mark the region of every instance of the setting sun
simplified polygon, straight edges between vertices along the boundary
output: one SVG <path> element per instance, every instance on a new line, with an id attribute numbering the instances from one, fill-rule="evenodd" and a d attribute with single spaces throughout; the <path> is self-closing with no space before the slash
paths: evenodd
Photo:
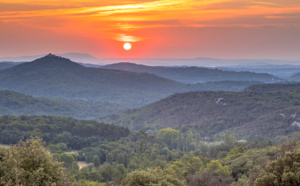
<path id="1" fill-rule="evenodd" d="M 131 45 L 130 43 L 125 43 L 123 46 L 124 49 L 126 50 L 130 50 L 132 46 Z"/>

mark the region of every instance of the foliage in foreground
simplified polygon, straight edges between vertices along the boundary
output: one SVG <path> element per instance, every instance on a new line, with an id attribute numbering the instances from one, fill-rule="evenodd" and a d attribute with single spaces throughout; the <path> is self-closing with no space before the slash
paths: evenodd
<path id="1" fill-rule="evenodd" d="M 162 170 L 158 168 L 156 169 L 149 169 L 146 171 L 140 170 L 133 171 L 132 173 L 128 174 L 126 178 L 122 181 L 122 186 L 131 186 L 150 185 L 166 185 L 181 186 L 185 186 L 184 181 L 178 179 L 175 174 L 166 170 Z"/>
<path id="2" fill-rule="evenodd" d="M 69 185 L 70 183 L 66 174 L 65 170 L 59 162 L 53 160 L 49 152 L 44 149 L 41 139 L 37 138 L 31 138 L 24 142 L 21 142 L 6 149 L 1 149 L 0 156 L 0 170 L 1 184 L 6 185 L 59 185 Z"/>
<path id="3" fill-rule="evenodd" d="M 51 144 L 64 143 L 70 149 L 74 149 L 78 150 L 92 145 L 101 141 L 114 141 L 129 135 L 130 131 L 125 128 L 113 125 L 109 125 L 89 120 L 79 120 L 69 117 L 47 116 L 15 116 L 5 115 L 0 117 L 0 143 L 7 144 L 15 144 L 23 138 L 27 139 L 31 136 L 38 136 L 42 138 L 47 144 Z"/>
<path id="4" fill-rule="evenodd" d="M 162 129 L 155 136 L 140 132 L 130 132 L 128 136 L 112 141 L 102 141 L 103 137 L 93 138 L 93 144 L 83 143 L 84 148 L 78 151 L 64 152 L 71 149 L 69 145 L 75 142 L 73 136 L 77 135 L 76 130 L 89 128 L 89 130 L 81 130 L 82 139 L 89 138 L 88 133 L 95 132 L 96 128 L 101 129 L 102 125 L 88 121 L 73 120 L 69 118 L 43 117 L 14 117 L 2 116 L 2 125 L 11 131 L 19 128 L 28 129 L 27 135 L 37 126 L 44 130 L 52 131 L 56 128 L 57 135 L 50 135 L 46 138 L 47 148 L 53 153 L 53 158 L 61 163 L 65 168 L 65 173 L 72 177 L 72 183 L 67 181 L 63 185 L 98 185 L 102 184 L 115 185 L 230 185 L 234 186 L 241 185 L 262 185 L 268 183 L 269 175 L 274 174 L 279 179 L 278 184 L 284 177 L 285 181 L 287 176 L 296 178 L 298 174 L 298 163 L 294 168 L 290 168 L 288 175 L 284 172 L 279 174 L 266 171 L 268 166 L 262 166 L 269 162 L 285 157 L 286 152 L 295 152 L 299 147 L 300 133 L 294 133 L 291 137 L 283 136 L 276 140 L 284 145 L 272 146 L 271 142 L 265 139 L 246 142 L 239 142 L 233 135 L 225 134 L 222 142 L 203 142 L 199 133 L 191 131 L 175 130 L 170 128 Z M 44 183 L 35 180 L 44 180 L 53 175 L 47 172 L 43 173 L 44 169 L 25 169 L 20 166 L 26 161 L 39 162 L 41 166 L 52 167 L 42 162 L 43 153 L 33 154 L 38 152 L 29 144 L 28 140 L 8 149 L 0 151 L 0 172 L 2 184 L 15 185 L 17 181 L 24 177 L 30 181 L 30 185 L 39 185 Z M 39 147 L 41 152 L 46 152 L 52 162 L 52 157 L 48 152 L 43 150 L 43 144 L 40 139 L 30 138 L 33 144 Z M 120 128 L 121 131 L 126 130 L 116 126 L 107 130 L 111 132 L 109 136 L 117 134 L 119 130 L 110 130 Z M 77 161 L 85 161 L 88 165 L 80 169 Z M 12 153 L 18 147 L 25 152 Z M 297 179 L 289 185 L 298 185 Z M 25 170 L 29 176 L 21 176 Z M 77 126 L 77 128 L 71 127 L 68 131 L 66 126 Z M 25 167 L 31 167 L 31 163 L 27 163 Z M 56 180 L 51 178 L 49 184 Z M 61 128 L 67 129 L 62 133 Z M 47 178 L 40 178 L 41 174 Z M 22 170 L 17 172 L 17 178 L 15 170 Z M 269 174 L 264 176 L 264 171 Z M 299 162 L 298 158 L 293 162 Z M 12 163 L 7 163 L 8 159 Z M 65 179 L 69 177 L 65 175 Z"/>
<path id="5" fill-rule="evenodd" d="M 284 157 L 278 158 L 277 160 L 267 163 L 266 166 L 263 166 L 259 173 L 259 174 L 254 183 L 255 186 L 268 185 L 300 185 L 300 150 L 296 150 L 295 152 L 290 152 L 286 153 Z"/>

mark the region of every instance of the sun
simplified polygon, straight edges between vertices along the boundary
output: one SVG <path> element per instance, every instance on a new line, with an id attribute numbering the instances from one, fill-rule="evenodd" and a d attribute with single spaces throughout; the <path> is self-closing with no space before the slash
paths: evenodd
<path id="1" fill-rule="evenodd" d="M 123 48 L 126 50 L 130 50 L 132 46 L 131 45 L 130 43 L 124 43 Z"/>

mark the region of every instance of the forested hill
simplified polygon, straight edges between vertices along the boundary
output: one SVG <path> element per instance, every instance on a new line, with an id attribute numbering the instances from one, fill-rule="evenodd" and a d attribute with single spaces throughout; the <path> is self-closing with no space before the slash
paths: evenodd
<path id="1" fill-rule="evenodd" d="M 101 141 L 115 141 L 130 134 L 129 130 L 123 127 L 101 123 L 95 121 L 83 120 L 77 120 L 70 117 L 41 116 L 15 116 L 5 115 L 0 117 L 0 143 L 5 144 L 14 144 L 18 142 L 24 138 L 28 138 L 31 136 L 38 136 L 42 137 L 45 142 L 50 143 L 56 143 L 61 142 L 66 144 L 68 148 L 77 149 L 81 149 L 92 145 Z"/>
<path id="2" fill-rule="evenodd" d="M 115 64 L 107 65 L 100 68 L 123 70 L 127 71 L 143 73 L 145 72 L 177 81 L 179 82 L 186 83 L 208 82 L 215 81 L 258 81 L 268 83 L 273 83 L 282 81 L 282 79 L 272 75 L 265 73 L 243 72 L 227 71 L 218 69 L 214 69 L 201 67 L 170 67 L 150 66 L 140 65 L 132 63 L 117 63 Z"/>
<path id="3" fill-rule="evenodd" d="M 291 83 L 287 84 L 271 84 L 257 85 L 253 85 L 245 89 L 245 91 L 250 92 L 264 93 L 279 92 L 287 92 L 285 93 L 294 92 L 300 92 L 300 83 Z"/>
<path id="4" fill-rule="evenodd" d="M 126 110 L 127 108 L 121 105 L 109 103 L 95 102 L 91 102 L 83 100 L 72 100 L 58 99 L 40 98 L 36 98 L 32 96 L 12 91 L 4 90 L 0 90 L 0 115 L 48 115 L 65 116 L 69 116 L 82 119 L 93 118 L 113 113 L 117 113 Z"/>
<path id="5" fill-rule="evenodd" d="M 91 99 L 105 102 L 122 103 L 132 106 L 138 106 L 155 101 L 177 92 L 183 92 L 187 90 L 185 85 L 168 79 L 145 73 L 138 73 L 115 70 L 92 68 L 88 68 L 71 61 L 68 59 L 49 54 L 49 55 L 31 62 L 18 65 L 11 68 L 0 71 L 0 89 L 4 90 L 5 89 L 16 91 L 40 97 L 57 97 L 70 98 Z"/>
<path id="6" fill-rule="evenodd" d="M 10 68 L 19 64 L 20 64 L 22 63 L 12 62 L 0 62 L 0 70 L 6 69 Z"/>
<path id="7" fill-rule="evenodd" d="M 290 80 L 300 82 L 300 73 L 297 73 L 295 74 L 290 77 Z"/>
<path id="8" fill-rule="evenodd" d="M 155 130 L 167 127 L 186 130 L 190 128 L 197 130 L 203 135 L 219 135 L 225 132 L 233 134 L 239 138 L 255 138 L 260 136 L 269 137 L 273 137 L 281 135 L 287 135 L 300 130 L 300 123 L 299 119 L 300 111 L 300 93 L 273 93 L 265 94 L 246 92 L 190 92 L 188 93 L 182 93 L 173 95 L 152 104 L 147 105 L 138 109 L 135 109 L 119 114 L 112 115 L 101 119 L 102 121 L 130 127 L 130 129 L 146 131 L 149 130 Z"/>

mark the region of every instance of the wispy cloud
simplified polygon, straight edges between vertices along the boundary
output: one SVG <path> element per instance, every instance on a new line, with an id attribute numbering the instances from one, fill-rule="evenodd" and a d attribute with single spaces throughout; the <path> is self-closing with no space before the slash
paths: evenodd
<path id="1" fill-rule="evenodd" d="M 172 19 L 181 20 L 181 23 L 192 21 L 207 20 L 222 20 L 233 17 L 241 17 L 259 15 L 267 16 L 285 13 L 296 13 L 300 12 L 300 6 L 297 4 L 278 1 L 259 1 L 237 0 L 201 0 L 171 0 L 141 1 L 126 1 L 116 1 L 112 3 L 97 3 L 91 0 L 85 2 L 78 0 L 67 0 L 62 3 L 58 0 L 44 1 L 27 1 L 27 6 L 35 7 L 35 10 L 25 10 L 31 8 L 25 8 L 24 10 L 12 11 L 11 8 L 7 11 L 0 9 L 0 19 L 13 20 L 26 19 L 31 18 L 36 19 L 41 18 L 62 17 L 72 19 L 80 19 L 104 21 L 112 21 L 116 20 L 121 22 L 125 22 L 140 21 L 160 21 Z M 10 3 L 11 7 L 24 4 L 24 1 L 18 0 L 11 1 L 3 0 L 6 4 Z M 41 7 L 41 10 L 40 10 L 36 7 Z"/>
<path id="2" fill-rule="evenodd" d="M 49 0 L 45 1 L 39 0 L 30 0 L 25 2 L 22 0 L 2 0 L 0 4 L 0 19 L 4 22 L 13 22 L 29 27 L 76 34 L 97 36 L 106 32 L 110 32 L 111 38 L 120 41 L 130 41 L 132 42 L 142 40 L 142 36 L 135 36 L 130 32 L 134 30 L 154 28 L 181 27 L 250 27 L 256 27 L 271 26 L 271 27 L 296 26 L 300 24 L 294 20 L 299 17 L 300 11 L 300 3 L 292 0 L 258 0 L 254 1 L 248 0 L 131 0 L 101 1 L 89 0 L 85 1 L 81 0 Z"/>

